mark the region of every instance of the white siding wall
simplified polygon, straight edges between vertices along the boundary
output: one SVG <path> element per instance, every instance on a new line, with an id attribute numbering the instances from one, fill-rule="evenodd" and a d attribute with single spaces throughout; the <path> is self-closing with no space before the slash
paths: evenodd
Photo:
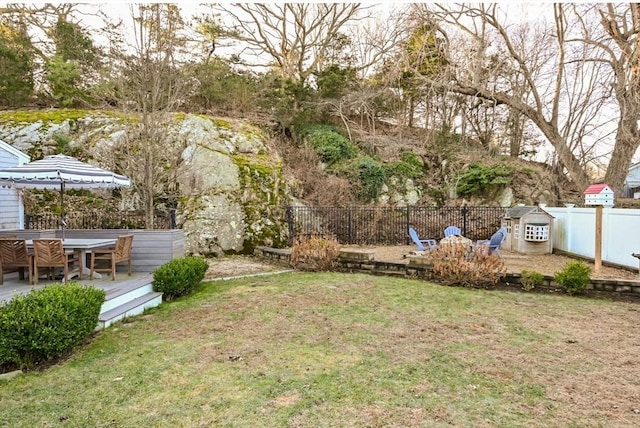
<path id="1" fill-rule="evenodd" d="M 629 173 L 626 180 L 629 186 L 630 187 L 634 188 L 636 187 L 640 187 L 640 164 L 635 164 L 637 165 L 634 165 L 630 168 Z"/>
<path id="2" fill-rule="evenodd" d="M 0 229 L 14 229 L 23 227 L 24 214 L 22 201 L 17 190 L 10 188 L 0 187 Z M 14 153 L 5 149 L 4 144 L 0 142 L 0 168 L 4 168 L 17 166 L 22 163 L 24 159 L 22 159 Z"/>
<path id="3" fill-rule="evenodd" d="M 631 209 L 603 208 L 602 241 L 602 260 L 638 269 L 639 262 L 631 253 L 640 253 L 640 209 Z M 544 207 L 546 211 L 555 217 L 553 232 L 553 248 L 591 258 L 595 258 L 595 208 Z"/>

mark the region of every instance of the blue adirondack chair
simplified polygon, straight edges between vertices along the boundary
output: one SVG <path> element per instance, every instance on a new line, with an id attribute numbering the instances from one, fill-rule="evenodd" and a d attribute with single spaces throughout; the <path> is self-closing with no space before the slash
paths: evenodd
<path id="1" fill-rule="evenodd" d="M 484 245 L 488 246 L 488 254 L 496 254 L 500 256 L 499 248 L 506 238 L 507 230 L 505 227 L 503 227 L 493 234 L 489 240 L 481 240 L 477 241 L 476 246 Z"/>
<path id="2" fill-rule="evenodd" d="M 457 235 L 461 235 L 461 230 L 459 227 L 455 226 L 448 226 L 448 227 L 444 229 L 444 236 L 447 237 Z"/>
<path id="3" fill-rule="evenodd" d="M 437 248 L 437 243 L 435 239 L 420 239 L 418 234 L 416 230 L 410 227 L 409 230 L 409 234 L 413 241 L 416 245 L 418 251 L 427 251 L 432 250 Z"/>

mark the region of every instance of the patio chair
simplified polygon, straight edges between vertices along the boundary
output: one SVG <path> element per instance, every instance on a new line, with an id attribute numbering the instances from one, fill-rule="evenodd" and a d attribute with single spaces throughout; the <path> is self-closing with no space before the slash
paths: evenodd
<path id="1" fill-rule="evenodd" d="M 0 240 L 0 284 L 3 284 L 4 274 L 5 271 L 13 271 L 18 270 L 19 278 L 20 280 L 24 280 L 24 272 L 26 267 L 28 271 L 28 279 L 31 284 L 33 280 L 33 273 L 32 269 L 33 263 L 33 257 L 28 251 L 25 240 L 23 239 L 1 237 Z"/>
<path id="2" fill-rule="evenodd" d="M 131 276 L 131 251 L 134 235 L 123 235 L 118 237 L 117 241 L 114 248 L 106 249 L 97 249 L 92 251 L 90 258 L 90 279 L 93 279 L 94 272 L 110 272 L 112 281 L 116 279 L 116 264 L 124 262 L 128 262 L 128 275 Z M 102 268 L 96 268 L 96 262 L 104 261 L 108 262 L 108 267 Z"/>
<path id="3" fill-rule="evenodd" d="M 506 238 L 507 230 L 505 227 L 503 227 L 493 234 L 489 240 L 478 240 L 476 244 L 476 248 L 480 248 L 486 245 L 488 254 L 497 254 L 500 258 L 500 253 L 499 248 Z"/>
<path id="4" fill-rule="evenodd" d="M 54 268 L 63 268 L 63 281 L 66 283 L 69 275 L 69 268 L 74 262 L 78 264 L 78 278 L 82 279 L 82 271 L 80 259 L 73 251 L 65 251 L 62 240 L 60 239 L 33 239 L 34 260 L 33 267 L 34 284 L 38 283 L 40 268 L 48 268 L 48 278 L 53 280 L 53 272 Z"/>
<path id="5" fill-rule="evenodd" d="M 448 227 L 444 229 L 444 235 L 445 237 L 454 236 L 458 235 L 459 237 L 461 234 L 461 230 L 459 227 L 455 226 L 448 226 Z"/>
<path id="6" fill-rule="evenodd" d="M 437 248 L 437 243 L 435 239 L 420 239 L 418 233 L 414 228 L 410 227 L 409 230 L 409 234 L 411 238 L 416 245 L 418 251 L 428 251 L 433 250 Z"/>

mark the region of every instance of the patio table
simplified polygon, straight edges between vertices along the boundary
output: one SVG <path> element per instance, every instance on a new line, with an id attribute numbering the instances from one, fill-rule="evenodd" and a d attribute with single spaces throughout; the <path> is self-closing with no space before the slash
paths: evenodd
<path id="1" fill-rule="evenodd" d="M 89 276 L 90 270 L 86 263 L 86 255 L 93 249 L 107 247 L 115 245 L 117 238 L 67 238 L 62 241 L 64 250 L 72 250 L 79 255 L 80 263 L 83 275 Z M 73 271 L 68 274 L 67 280 L 79 275 L 79 272 Z M 29 249 L 33 249 L 33 240 L 27 240 L 26 244 Z M 102 278 L 101 274 L 94 272 L 94 278 Z M 42 238 L 46 240 L 50 238 Z"/>

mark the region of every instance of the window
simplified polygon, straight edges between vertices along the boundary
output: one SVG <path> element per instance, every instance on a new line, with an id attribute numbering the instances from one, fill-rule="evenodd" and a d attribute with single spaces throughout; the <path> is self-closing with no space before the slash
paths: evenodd
<path id="1" fill-rule="evenodd" d="M 515 239 L 519 239 L 519 233 L 520 235 L 519 226 L 520 226 L 519 223 L 515 223 L 513 226 L 513 234 Z"/>
<path id="2" fill-rule="evenodd" d="M 549 238 L 549 224 L 525 224 L 525 232 L 524 239 L 527 241 L 537 241 L 535 242 L 543 241 L 547 241 Z"/>

